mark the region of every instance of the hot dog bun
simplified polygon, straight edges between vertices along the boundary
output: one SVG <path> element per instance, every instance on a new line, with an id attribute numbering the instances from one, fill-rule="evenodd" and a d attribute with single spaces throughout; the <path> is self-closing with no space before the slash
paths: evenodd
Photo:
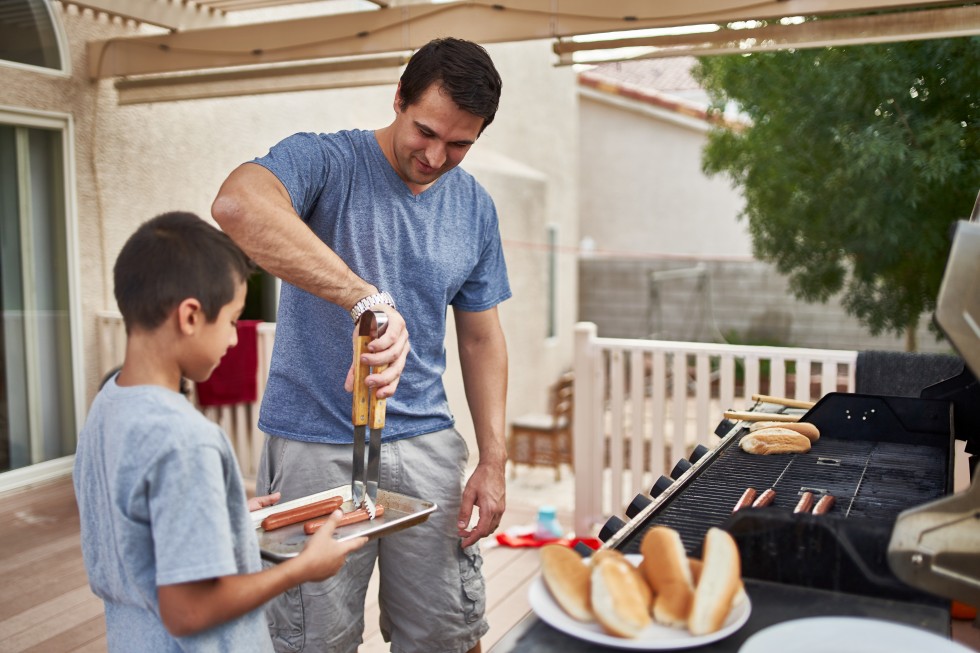
<path id="1" fill-rule="evenodd" d="M 608 558 L 615 558 L 627 562 L 633 573 L 637 575 L 641 592 L 641 598 L 645 608 L 648 613 L 651 611 L 654 598 L 654 593 L 642 572 L 630 562 L 619 550 L 613 549 L 601 549 L 593 553 L 590 558 L 590 562 L 593 567 Z"/>
<path id="2" fill-rule="evenodd" d="M 696 558 L 689 558 L 689 562 L 695 586 L 699 583 L 703 565 L 701 560 Z M 741 579 L 739 577 L 737 589 L 732 601 L 732 609 L 744 602 L 748 597 Z"/>
<path id="3" fill-rule="evenodd" d="M 694 591 L 693 581 L 690 567 L 683 544 L 678 533 L 669 527 L 654 526 L 647 531 L 641 543 L 641 551 L 643 558 L 640 569 L 656 595 L 653 604 L 653 617 L 658 623 L 683 628 L 687 622 Z"/>
<path id="4" fill-rule="evenodd" d="M 556 601 L 570 616 L 579 621 L 591 623 L 594 619 L 590 604 L 590 568 L 578 553 L 566 546 L 558 544 L 546 544 L 540 550 L 542 577 L 547 588 Z"/>
<path id="5" fill-rule="evenodd" d="M 651 623 L 648 597 L 650 592 L 643 578 L 625 558 L 614 556 L 605 556 L 591 567 L 591 604 L 596 620 L 608 633 L 621 637 L 634 638 Z"/>
<path id="6" fill-rule="evenodd" d="M 794 431 L 806 436 L 810 439 L 811 443 L 817 441 L 820 436 L 819 429 L 813 424 L 806 422 L 783 422 L 761 421 L 752 424 L 750 428 L 750 432 L 755 432 L 761 429 L 766 429 L 776 427 Z"/>
<path id="7" fill-rule="evenodd" d="M 811 441 L 806 436 L 791 430 L 779 427 L 773 427 L 751 432 L 740 440 L 740 447 L 748 453 L 765 455 L 787 453 L 801 453 L 809 451 L 811 447 Z"/>
<path id="8" fill-rule="evenodd" d="M 703 547 L 702 568 L 699 581 L 695 592 L 687 624 L 690 632 L 697 637 L 717 631 L 725 621 L 737 593 L 740 579 L 740 561 L 738 549 L 732 537 L 722 529 L 710 528 L 706 534 Z"/>

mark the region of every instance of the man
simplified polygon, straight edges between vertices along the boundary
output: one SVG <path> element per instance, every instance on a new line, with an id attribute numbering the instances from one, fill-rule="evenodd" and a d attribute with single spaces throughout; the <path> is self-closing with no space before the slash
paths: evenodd
<path id="1" fill-rule="evenodd" d="M 283 279 L 273 360 L 258 426 L 268 435 L 257 481 L 257 494 L 281 492 L 283 501 L 350 483 L 352 450 L 351 391 L 352 319 L 371 306 L 388 313 L 389 331 L 373 342 L 363 362 L 390 367 L 366 380 L 388 402 L 381 457 L 380 488 L 436 502 L 438 509 L 424 524 L 375 540 L 349 557 L 343 571 L 327 583 L 305 584 L 268 607 L 269 624 L 278 651 L 356 651 L 362 635 L 364 597 L 376 558 L 380 569 L 381 631 L 395 652 L 476 651 L 486 630 L 484 586 L 478 542 L 496 529 L 505 506 L 504 436 L 507 354 L 496 306 L 510 296 L 494 203 L 476 181 L 457 166 L 495 115 L 502 82 L 485 50 L 476 44 L 452 38 L 432 41 L 412 56 L 395 93 L 393 123 L 379 130 L 295 135 L 274 146 L 267 156 L 237 168 L 224 183 L 211 210 L 217 222 L 261 267 Z M 444 344 L 448 305 L 453 307 L 464 386 L 480 453 L 478 465 L 463 488 L 468 451 L 454 424 L 441 379 L 446 364 Z"/>

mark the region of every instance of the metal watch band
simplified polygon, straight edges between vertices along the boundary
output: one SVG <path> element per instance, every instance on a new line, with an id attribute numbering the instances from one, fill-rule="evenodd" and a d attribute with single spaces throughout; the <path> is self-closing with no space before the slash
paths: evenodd
<path id="1" fill-rule="evenodd" d="M 387 291 L 382 291 L 363 298 L 356 303 L 350 311 L 350 315 L 355 324 L 357 323 L 363 313 L 372 306 L 379 304 L 384 304 L 396 309 L 392 296 Z"/>

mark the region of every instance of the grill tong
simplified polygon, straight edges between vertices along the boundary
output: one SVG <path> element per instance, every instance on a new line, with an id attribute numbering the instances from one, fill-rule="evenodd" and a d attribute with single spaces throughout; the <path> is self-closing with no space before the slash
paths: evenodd
<path id="1" fill-rule="evenodd" d="M 354 427 L 353 432 L 352 502 L 355 508 L 365 508 L 373 521 L 376 513 L 375 509 L 380 471 L 381 435 L 385 420 L 386 399 L 377 399 L 376 394 L 364 383 L 372 368 L 360 361 L 362 353 L 366 352 L 368 343 L 384 334 L 389 319 L 383 311 L 369 310 L 364 312 L 359 320 L 359 330 L 354 342 L 352 423 Z M 365 448 L 368 426 L 370 426 L 367 461 L 365 466 Z M 386 369 L 387 364 L 373 367 L 373 372 L 378 373 Z"/>

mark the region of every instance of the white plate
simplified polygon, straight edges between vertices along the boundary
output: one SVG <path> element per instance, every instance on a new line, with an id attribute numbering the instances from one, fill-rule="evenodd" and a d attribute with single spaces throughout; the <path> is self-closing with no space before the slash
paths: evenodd
<path id="1" fill-rule="evenodd" d="M 971 649 L 931 632 L 892 622 L 859 617 L 814 617 L 784 622 L 764 629 L 748 637 L 738 653 L 825 653 L 829 651 L 840 653 L 971 653 Z"/>
<path id="2" fill-rule="evenodd" d="M 721 629 L 708 635 L 696 636 L 685 630 L 653 624 L 642 631 L 637 638 L 629 639 L 609 635 L 596 623 L 579 622 L 568 615 L 555 601 L 539 575 L 531 584 L 528 597 L 531 608 L 541 620 L 560 631 L 572 636 L 589 642 L 622 649 L 641 650 L 659 650 L 680 649 L 699 646 L 724 638 L 738 630 L 748 620 L 751 610 L 751 605 L 748 598 L 731 611 Z M 632 554 L 626 556 L 635 566 L 643 556 Z"/>

